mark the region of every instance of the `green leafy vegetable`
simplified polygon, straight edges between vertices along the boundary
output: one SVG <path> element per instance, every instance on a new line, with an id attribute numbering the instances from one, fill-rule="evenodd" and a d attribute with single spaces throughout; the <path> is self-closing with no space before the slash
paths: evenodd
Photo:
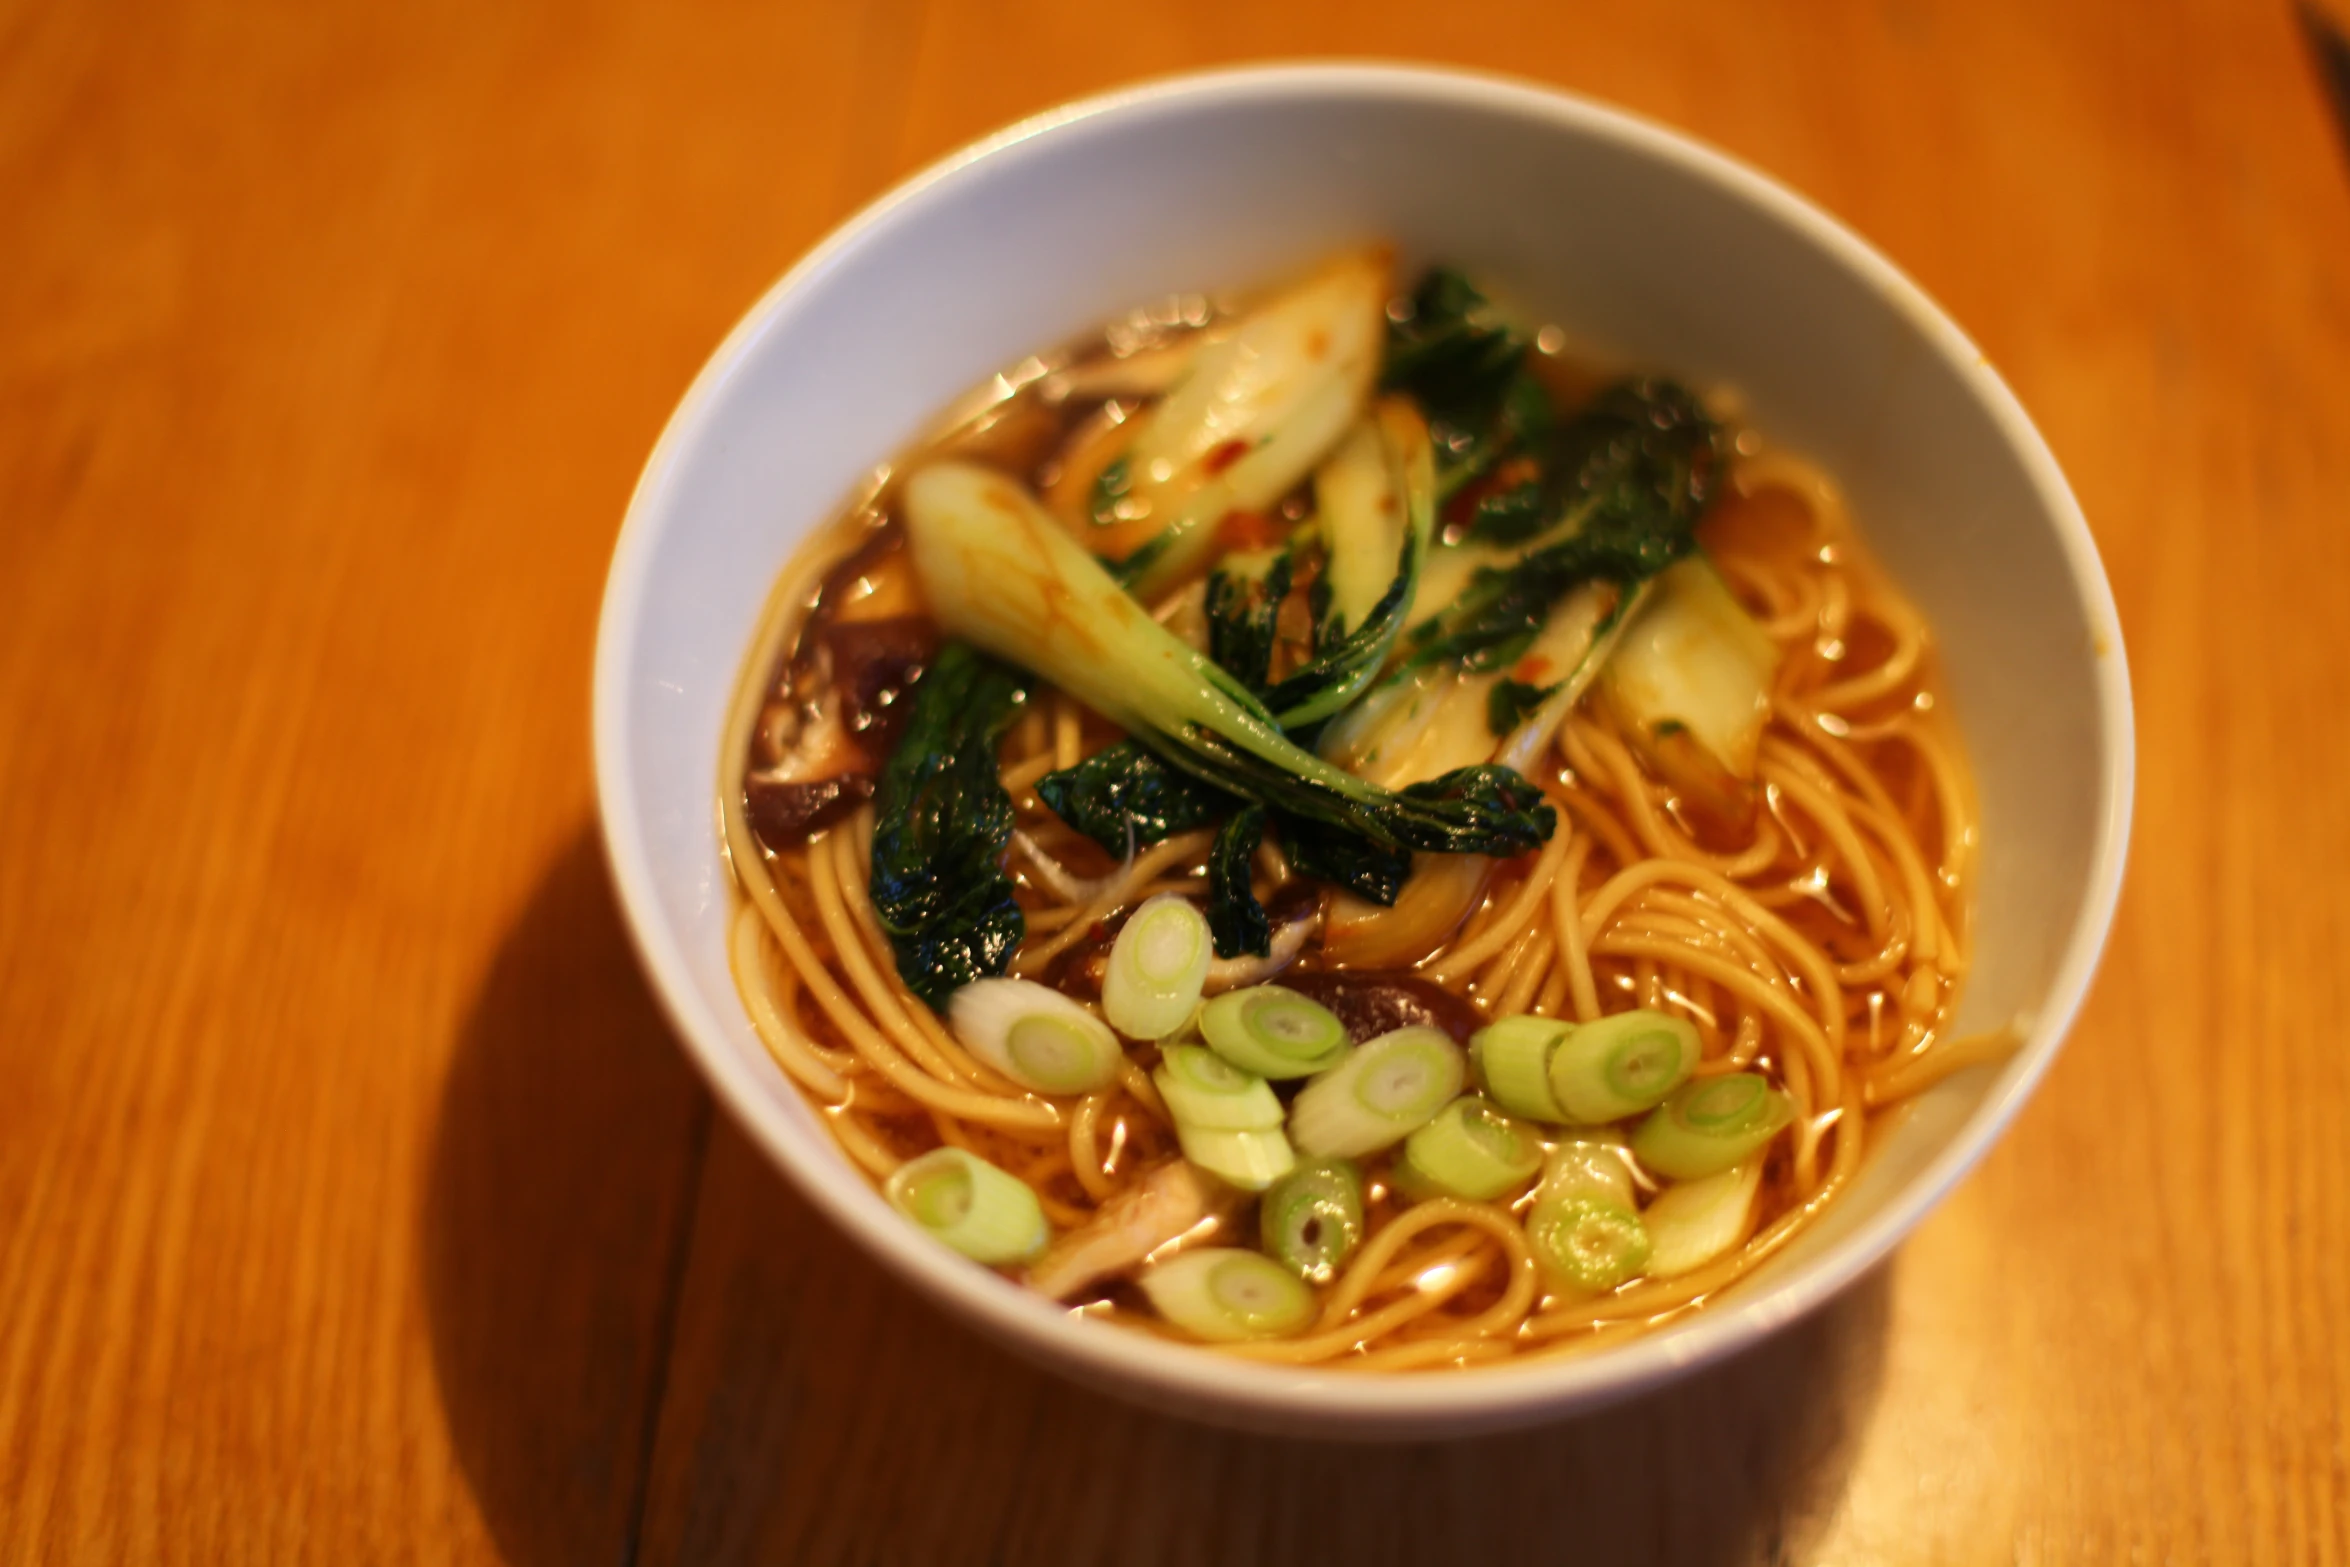
<path id="1" fill-rule="evenodd" d="M 942 627 L 1049 680 L 1202 781 L 1286 815 L 1358 833 L 1384 846 L 1447 853 L 1517 854 L 1548 839 L 1557 815 L 1525 777 L 1502 767 L 1466 768 L 1399 793 L 1383 789 L 1324 761 L 1285 737 L 1270 711 L 1230 675 L 1161 626 L 1012 479 L 975 465 L 943 461 L 910 477 L 903 496 L 911 560 Z"/>
<path id="2" fill-rule="evenodd" d="M 1106 464 L 1096 478 L 1089 497 L 1088 516 L 1093 525 L 1099 527 L 1113 526 L 1123 520 L 1118 514 L 1119 504 L 1129 495 L 1132 486 L 1130 465 L 1125 457 L 1119 457 Z"/>
<path id="3" fill-rule="evenodd" d="M 1660 573 L 1649 601 L 1632 620 L 1604 675 L 1605 692 L 1631 733 L 1661 741 L 1686 733 L 1728 776 L 1752 779 L 1762 733 L 1770 711 L 1770 685 L 1780 656 L 1777 645 L 1740 604 L 1708 561 L 1691 557 Z M 1685 781 L 1662 769 L 1667 781 L 1681 786 Z"/>
<path id="4" fill-rule="evenodd" d="M 1073 827 L 1119 858 L 1178 833 L 1206 826 L 1228 816 L 1240 802 L 1171 765 L 1138 741 L 1121 739 L 1071 767 L 1046 774 L 1035 786 L 1044 802 Z"/>
<path id="5" fill-rule="evenodd" d="M 1202 344 L 1167 394 L 1139 415 L 1127 454 L 1129 482 L 1115 509 L 1121 527 L 1104 530 L 1092 547 L 1120 560 L 1118 575 L 1152 599 L 1206 565 L 1216 551 L 1218 524 L 1232 510 L 1267 511 L 1303 480 L 1357 421 L 1370 395 L 1380 355 L 1390 274 L 1386 253 L 1368 250 L 1336 257 L 1237 319 L 1229 334 Z"/>
<path id="6" fill-rule="evenodd" d="M 1527 366 L 1530 339 L 1502 317 L 1483 294 L 1458 271 L 1439 267 L 1427 273 L 1412 296 L 1409 315 L 1390 325 L 1381 386 L 1410 393 L 1427 415 L 1435 436 L 1437 490 L 1447 498 L 1487 471 L 1513 450 L 1539 448 L 1544 442 L 1554 418 L 1549 397 Z"/>
<path id="7" fill-rule="evenodd" d="M 1561 439 L 1573 459 L 1567 488 L 1571 498 L 1563 535 L 1507 563 L 1479 568 L 1454 604 L 1416 628 L 1408 640 L 1408 667 L 1446 661 L 1477 673 L 1507 667 L 1523 654 L 1563 595 L 1584 582 L 1607 578 L 1629 592 L 1694 549 L 1694 526 L 1711 494 L 1719 457 L 1720 431 L 1688 392 L 1667 382 L 1641 380 L 1612 386 Z"/>
<path id="8" fill-rule="evenodd" d="M 1512 545 L 1527 542 L 1547 531 L 1555 520 L 1555 508 L 1540 466 L 1528 458 L 1502 464 L 1463 493 L 1448 510 L 1448 520 L 1457 524 L 1458 533 L 1447 536 L 1497 545 Z"/>
<path id="9" fill-rule="evenodd" d="M 1626 518 L 1656 507 L 1691 524 L 1708 501 L 1725 464 L 1719 427 L 1690 390 L 1665 378 L 1639 377 L 1619 381 L 1602 390 L 1560 433 L 1552 459 L 1560 474 L 1572 522 L 1577 511 Z"/>
<path id="10" fill-rule="evenodd" d="M 1024 920 L 1000 862 L 1014 826 L 1013 806 L 998 780 L 998 744 L 1025 699 L 1025 677 L 963 643 L 947 643 L 914 685 L 903 735 L 876 785 L 870 895 L 878 918 L 891 942 L 900 975 L 912 991 L 937 1009 L 962 985 L 1003 972 L 1024 931 Z"/>
<path id="11" fill-rule="evenodd" d="M 1208 579 L 1206 599 L 1211 659 L 1253 692 L 1263 692 L 1269 681 L 1281 607 L 1291 588 L 1292 560 L 1288 549 L 1267 549 L 1226 555 Z"/>
<path id="12" fill-rule="evenodd" d="M 1350 632 L 1341 618 L 1326 628 L 1331 634 L 1313 659 L 1266 695 L 1266 703 L 1284 729 L 1293 730 L 1326 720 L 1351 702 L 1375 680 L 1409 615 L 1423 562 L 1433 540 L 1435 499 L 1427 424 L 1407 400 L 1390 397 L 1375 405 L 1369 422 L 1386 475 L 1376 497 L 1342 486 L 1324 496 L 1333 501 L 1344 495 L 1374 511 L 1392 507 L 1400 513 L 1394 524 L 1379 516 L 1355 515 L 1349 507 L 1325 512 L 1323 523 L 1331 538 L 1332 561 L 1359 576 L 1363 569 L 1351 559 L 1367 552 L 1394 560 L 1393 576 L 1383 594 Z"/>
<path id="13" fill-rule="evenodd" d="M 1488 729 L 1497 738 L 1506 736 L 1543 703 L 1557 688 L 1556 684 L 1539 686 L 1512 679 L 1502 679 L 1490 688 L 1487 698 Z"/>
<path id="14" fill-rule="evenodd" d="M 1252 888 L 1250 868 L 1266 828 L 1267 816 L 1263 806 L 1249 805 L 1231 817 L 1219 833 L 1210 856 L 1208 918 L 1215 954 L 1221 958 L 1269 955 L 1271 948 L 1271 923 Z"/>
<path id="15" fill-rule="evenodd" d="M 1356 834 L 1384 847 L 1452 854 L 1479 853 L 1507 857 L 1541 845 L 1555 828 L 1557 815 L 1536 786 L 1510 768 L 1488 765 L 1465 767 L 1400 791 L 1387 791 L 1341 771 L 1291 745 L 1292 756 L 1269 757 L 1201 724 L 1165 737 L 1181 764 L 1230 792 L 1256 799 L 1289 817 Z"/>
<path id="16" fill-rule="evenodd" d="M 1343 888 L 1368 901 L 1387 908 L 1393 905 L 1412 869 L 1409 852 L 1383 846 L 1357 834 L 1330 830 L 1307 821 L 1284 818 L 1279 823 L 1283 846 L 1293 869 L 1305 877 Z"/>

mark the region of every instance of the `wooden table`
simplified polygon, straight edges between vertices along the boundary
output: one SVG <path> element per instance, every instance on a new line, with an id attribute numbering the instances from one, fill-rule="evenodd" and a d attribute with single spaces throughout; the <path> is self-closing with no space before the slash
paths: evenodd
<path id="1" fill-rule="evenodd" d="M 1037 1563 L 1314 1561 L 2343 1562 L 2350 1557 L 2350 1039 L 2350 810 L 2350 178 L 2289 10 L 2269 0 L 1859 0 L 1797 6 L 1295 0 L 876 0 L 870 5 L 123 3 L 0 7 L 0 1561 Z M 768 278 L 888 181 L 1009 117 L 1133 76 L 1264 55 L 1336 52 L 1461 60 L 1581 88 L 1680 124 L 1793 183 L 1870 236 L 1968 325 L 2043 425 L 2092 518 L 2131 638 L 2142 752 L 2131 884 L 2101 981 L 2063 1059 L 2009 1139 L 1884 1271 L 1749 1358 L 1583 1424 L 1467 1444 L 1364 1450 L 1225 1436 L 1105 1403 L 1016 1364 L 924 1307 L 826 1229 L 711 1106 L 648 999 L 599 860 L 588 771 L 586 678 L 603 565 L 638 463 L 694 368 Z"/>

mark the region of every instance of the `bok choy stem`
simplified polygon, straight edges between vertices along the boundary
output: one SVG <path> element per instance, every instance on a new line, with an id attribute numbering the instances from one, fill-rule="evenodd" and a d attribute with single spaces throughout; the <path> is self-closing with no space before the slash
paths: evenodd
<path id="1" fill-rule="evenodd" d="M 1119 575 L 1149 599 L 1193 574 L 1214 551 L 1219 523 L 1230 510 L 1266 510 L 1306 477 L 1357 420 L 1370 396 L 1381 353 L 1391 272 L 1385 250 L 1342 254 L 1241 317 L 1229 335 L 1204 344 L 1194 353 L 1183 378 L 1142 416 L 1128 452 L 1126 503 L 1140 515 L 1115 535 L 1148 534 L 1131 553 L 1119 552 Z"/>

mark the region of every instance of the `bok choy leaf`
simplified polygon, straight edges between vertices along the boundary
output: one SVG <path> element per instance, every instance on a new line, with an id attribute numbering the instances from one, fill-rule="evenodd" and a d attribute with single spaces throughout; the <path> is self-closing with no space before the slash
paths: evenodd
<path id="1" fill-rule="evenodd" d="M 1459 272 L 1441 266 L 1427 273 L 1412 295 L 1408 315 L 1390 325 L 1381 386 L 1409 394 L 1427 415 L 1436 436 L 1436 481 L 1439 493 L 1447 498 L 1494 469 L 1510 452 L 1538 450 L 1546 441 L 1553 419 L 1550 398 L 1526 366 L 1531 339 L 1502 316 L 1482 293 Z M 1480 513 L 1490 506 L 1502 516 L 1532 512 L 1541 491 L 1529 470 L 1480 498 Z"/>
<path id="2" fill-rule="evenodd" d="M 1207 916 L 1216 956 L 1223 959 L 1247 955 L 1262 957 L 1270 954 L 1272 933 L 1269 916 L 1255 896 L 1251 882 L 1251 863 L 1266 830 L 1266 814 L 1262 806 L 1248 805 L 1231 817 L 1220 831 L 1209 860 L 1209 898 Z"/>
<path id="3" fill-rule="evenodd" d="M 1046 774 L 1035 786 L 1040 797 L 1060 818 L 1121 859 L 1137 848 L 1222 820 L 1242 803 L 1168 763 L 1139 742 L 1130 739 L 1114 742 L 1069 768 Z"/>
<path id="4" fill-rule="evenodd" d="M 1208 580 L 1205 608 L 1209 626 L 1209 653 L 1214 662 L 1253 692 L 1262 692 L 1268 683 L 1278 634 L 1279 612 L 1292 584 L 1291 553 L 1285 548 L 1251 551 L 1225 556 Z"/>
<path id="5" fill-rule="evenodd" d="M 1405 662 L 1414 668 L 1444 661 L 1474 672 L 1504 668 L 1520 658 L 1560 600 L 1576 585 L 1610 579 L 1628 592 L 1694 550 L 1694 525 L 1709 498 L 1720 461 L 1720 430 L 1687 391 L 1662 381 L 1628 381 L 1608 389 L 1561 440 L 1577 456 L 1568 485 L 1572 498 L 1562 532 L 1511 561 L 1479 568 L 1458 601 L 1412 630 Z"/>
<path id="6" fill-rule="evenodd" d="M 1305 877 L 1342 888 L 1367 901 L 1384 907 L 1393 905 L 1412 869 L 1410 852 L 1379 845 L 1359 835 L 1320 828 L 1309 822 L 1283 821 L 1282 830 L 1283 846 L 1293 869 Z"/>
<path id="7" fill-rule="evenodd" d="M 876 914 L 893 947 L 898 971 L 911 990 L 936 1009 L 959 987 L 1003 972 L 1024 932 L 1024 920 L 1001 862 L 1014 825 L 1014 809 L 998 778 L 998 745 L 1025 698 L 1025 678 L 963 643 L 947 643 L 915 684 L 902 736 L 875 789 L 870 891 Z"/>

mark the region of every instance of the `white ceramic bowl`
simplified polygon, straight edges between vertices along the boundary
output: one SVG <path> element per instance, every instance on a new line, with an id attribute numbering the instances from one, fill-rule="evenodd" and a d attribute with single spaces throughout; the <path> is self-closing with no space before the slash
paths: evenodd
<path id="1" fill-rule="evenodd" d="M 1815 1306 L 1884 1256 L 1986 1151 L 2048 1067 L 2091 979 L 2121 882 L 2134 762 L 2120 630 L 2089 532 L 2057 466 L 2013 397 L 1962 333 L 1892 266 L 1831 219 L 1761 176 L 1672 132 L 1568 95 L 1489 78 L 1419 69 L 1295 65 L 1190 76 L 1086 101 L 1013 127 L 914 178 L 854 217 L 779 281 L 720 346 L 669 423 L 640 480 L 611 567 L 595 669 L 595 760 L 608 852 L 645 963 L 688 1048 L 730 1111 L 818 1207 L 905 1281 L 1033 1361 L 1148 1404 L 1236 1425 L 1347 1437 L 1463 1432 L 1551 1418 L 1617 1398 L 1738 1350 Z M 1879 1140 L 1861 1179 L 1827 1216 L 1718 1305 L 1653 1335 L 1586 1358 L 1397 1377 L 1269 1368 L 1082 1321 L 931 1244 L 889 1210 L 760 1047 L 730 983 L 724 938 L 731 895 L 714 821 L 721 715 L 769 583 L 801 538 L 957 396 L 993 372 L 1153 296 L 1261 281 L 1350 241 L 1377 236 L 1501 280 L 1530 308 L 1621 360 L 1743 389 L 1756 426 L 1839 475 L 1867 537 L 1936 625 L 1983 796 L 1978 962 L 1963 999 L 1962 1031 L 2020 1018 L 2027 1042 L 2008 1063 L 1948 1080 Z"/>

